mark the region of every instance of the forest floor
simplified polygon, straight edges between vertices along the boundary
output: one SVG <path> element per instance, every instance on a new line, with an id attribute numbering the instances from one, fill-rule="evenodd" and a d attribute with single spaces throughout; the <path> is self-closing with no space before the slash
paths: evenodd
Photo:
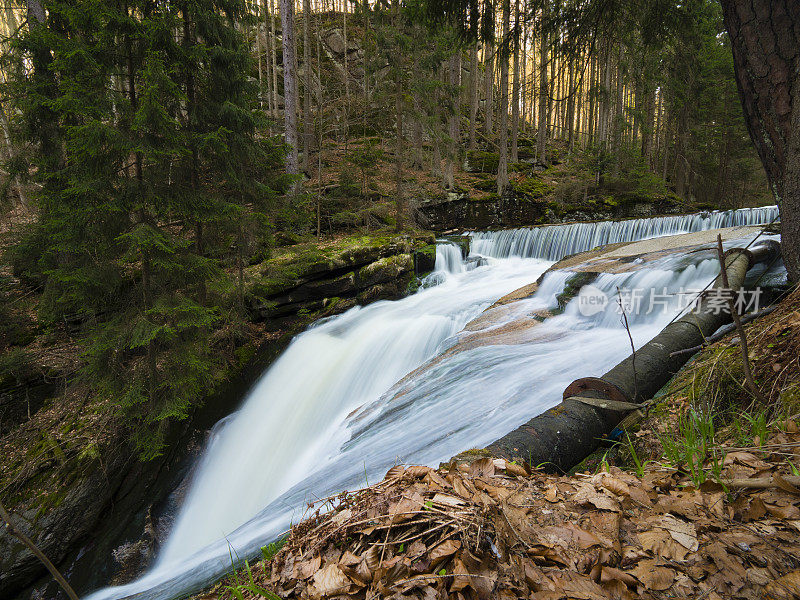
<path id="1" fill-rule="evenodd" d="M 532 598 L 584 600 L 681 597 L 702 598 L 796 598 L 800 596 L 800 340 L 800 288 L 787 295 L 775 311 L 746 326 L 756 380 L 770 404 L 761 407 L 743 390 L 740 348 L 734 334 L 704 349 L 669 385 L 639 425 L 627 431 L 623 441 L 606 445 L 570 474 L 550 475 L 521 461 L 512 462 L 484 457 L 469 463 L 450 462 L 437 468 L 397 465 L 378 484 L 308 505 L 306 519 L 293 527 L 284 541 L 264 548 L 264 559 L 240 569 L 197 598 L 309 598 Z"/>

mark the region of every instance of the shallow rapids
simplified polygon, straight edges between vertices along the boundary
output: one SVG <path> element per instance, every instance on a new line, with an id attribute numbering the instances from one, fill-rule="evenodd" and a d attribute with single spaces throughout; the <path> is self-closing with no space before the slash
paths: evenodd
<path id="1" fill-rule="evenodd" d="M 466 338 L 508 326 L 538 311 L 553 309 L 570 273 L 555 271 L 547 274 L 536 293 L 464 332 L 464 327 L 504 295 L 536 280 L 553 263 L 553 246 L 566 253 L 576 245 L 554 238 L 544 245 L 519 244 L 511 251 L 512 235 L 531 237 L 530 230 L 474 235 L 471 257 L 464 258 L 456 245 L 443 245 L 437 253 L 436 271 L 416 294 L 394 302 L 381 301 L 323 321 L 298 336 L 250 390 L 239 411 L 224 420 L 210 437 L 172 531 L 150 572 L 128 585 L 97 591 L 90 600 L 128 597 L 169 599 L 201 588 L 231 568 L 231 563 L 259 553 L 259 548 L 303 517 L 306 502 L 378 481 L 390 466 L 399 462 L 434 465 L 465 449 L 484 446 L 561 400 L 562 389 L 577 377 L 599 375 L 630 353 L 629 339 L 612 300 L 619 289 L 657 290 L 665 298 L 656 310 L 628 314 L 635 345 L 647 342 L 679 312 L 679 290 L 703 288 L 719 271 L 710 253 L 662 259 L 637 272 L 602 275 L 592 284 L 610 297 L 606 310 L 586 317 L 572 301 L 563 312 L 531 327 L 516 329 L 504 342 L 464 347 Z M 639 230 L 643 237 L 656 237 L 656 226 Z M 770 222 L 775 211 L 758 213 L 763 222 Z M 614 229 L 604 222 L 586 227 Z"/>

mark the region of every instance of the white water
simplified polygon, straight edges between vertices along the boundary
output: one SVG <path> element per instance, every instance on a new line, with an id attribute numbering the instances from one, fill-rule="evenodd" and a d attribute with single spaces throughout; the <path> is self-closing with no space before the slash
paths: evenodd
<path id="1" fill-rule="evenodd" d="M 709 213 L 591 223 L 579 223 L 529 228 L 472 233 L 471 251 L 477 254 L 501 258 L 512 256 L 541 258 L 556 261 L 571 254 L 588 250 L 603 245 L 727 227 L 766 224 L 778 219 L 778 208 L 773 206 L 729 211 L 717 211 Z"/>
<path id="2" fill-rule="evenodd" d="M 92 600 L 127 597 L 168 599 L 192 591 L 212 580 L 231 567 L 231 557 L 248 557 L 303 516 L 304 502 L 377 480 L 397 461 L 435 465 L 465 448 L 486 445 L 559 401 L 564 387 L 577 377 L 601 374 L 629 354 L 628 337 L 610 303 L 606 312 L 585 319 L 570 304 L 565 312 L 535 327 L 522 342 L 511 345 L 486 345 L 453 354 L 404 379 L 405 375 L 460 341 L 462 328 L 501 296 L 535 280 L 552 262 L 512 255 L 531 253 L 505 233 L 476 237 L 472 253 L 507 257 L 489 260 L 487 265 L 465 264 L 457 247 L 438 248 L 436 271 L 440 284 L 395 302 L 378 302 L 325 321 L 298 336 L 251 390 L 240 409 L 210 439 L 181 512 L 155 566 L 139 580 L 125 586 L 104 589 L 91 596 Z M 644 272 L 601 276 L 594 285 L 611 293 L 618 288 L 644 287 L 675 292 L 682 287 L 703 287 L 716 273 L 716 262 L 699 254 L 692 259 L 663 259 Z M 518 303 L 487 327 L 488 331 L 515 317 L 554 304 L 568 274 L 558 271 L 547 275 L 535 296 Z M 630 316 L 633 338 L 638 346 L 654 336 L 678 311 L 674 303 L 668 310 Z M 562 226 L 563 237 L 571 236 L 574 226 Z M 500 250 L 502 241 L 519 250 Z M 655 224 L 642 235 L 656 236 Z M 614 229 L 601 222 L 587 227 Z M 550 247 L 543 247 L 540 253 L 552 256 Z M 524 238 L 531 230 L 515 230 Z"/>

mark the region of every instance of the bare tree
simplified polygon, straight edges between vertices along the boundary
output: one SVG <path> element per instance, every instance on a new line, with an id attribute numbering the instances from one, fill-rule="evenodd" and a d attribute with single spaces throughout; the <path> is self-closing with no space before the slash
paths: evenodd
<path id="1" fill-rule="evenodd" d="M 500 105 L 498 129 L 499 133 L 499 154 L 497 180 L 497 194 L 503 196 L 509 184 L 508 171 L 508 105 L 509 101 L 508 94 L 508 80 L 509 54 L 507 50 L 500 53 L 501 72 L 500 77 Z M 507 44 L 509 36 L 510 6 L 510 0 L 503 0 L 502 10 L 503 28 L 503 44 Z"/>
<path id="2" fill-rule="evenodd" d="M 297 108 L 296 104 L 297 94 L 297 81 L 295 67 L 294 4 L 294 0 L 280 0 L 283 48 L 285 141 L 289 148 L 286 163 L 286 171 L 290 174 L 298 174 L 298 159 Z"/>

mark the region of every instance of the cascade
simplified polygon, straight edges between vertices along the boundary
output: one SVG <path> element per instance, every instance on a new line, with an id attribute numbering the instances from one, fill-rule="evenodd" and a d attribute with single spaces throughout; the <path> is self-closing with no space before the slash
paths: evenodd
<path id="1" fill-rule="evenodd" d="M 536 280 L 558 257 L 597 245 L 728 225 L 772 221 L 775 208 L 632 221 L 579 224 L 472 234 L 471 259 L 462 259 L 460 247 L 445 242 L 436 247 L 436 283 L 398 301 L 380 301 L 319 322 L 298 336 L 252 387 L 239 410 L 213 431 L 193 475 L 186 498 L 155 565 L 139 579 L 127 585 L 103 589 L 90 596 L 90 600 L 107 600 L 130 597 L 166 600 L 198 590 L 231 568 L 232 561 L 260 554 L 258 548 L 304 517 L 307 502 L 378 481 L 396 461 L 435 465 L 464 449 L 485 445 L 560 401 L 564 387 L 579 376 L 599 375 L 630 353 L 629 338 L 612 301 L 597 315 L 583 316 L 572 300 L 563 311 L 502 344 L 459 346 L 467 334 L 488 335 L 522 315 L 554 307 L 570 273 L 549 271 L 532 297 L 520 301 L 491 321 L 473 321 L 502 296 Z M 679 312 L 678 290 L 703 287 L 718 273 L 715 259 L 701 253 L 694 257 L 676 256 L 659 259 L 640 271 L 598 276 L 593 285 L 612 299 L 617 289 L 663 290 L 667 301 L 657 310 L 627 315 L 636 346 L 645 343 Z"/>
<path id="2" fill-rule="evenodd" d="M 495 231 L 471 233 L 471 251 L 478 255 L 502 258 L 513 256 L 539 258 L 556 261 L 568 255 L 588 250 L 605 244 L 635 241 L 656 237 L 728 227 L 767 224 L 778 219 L 778 210 L 776 206 L 764 207 L 706 213 L 591 223 L 577 223 Z"/>

